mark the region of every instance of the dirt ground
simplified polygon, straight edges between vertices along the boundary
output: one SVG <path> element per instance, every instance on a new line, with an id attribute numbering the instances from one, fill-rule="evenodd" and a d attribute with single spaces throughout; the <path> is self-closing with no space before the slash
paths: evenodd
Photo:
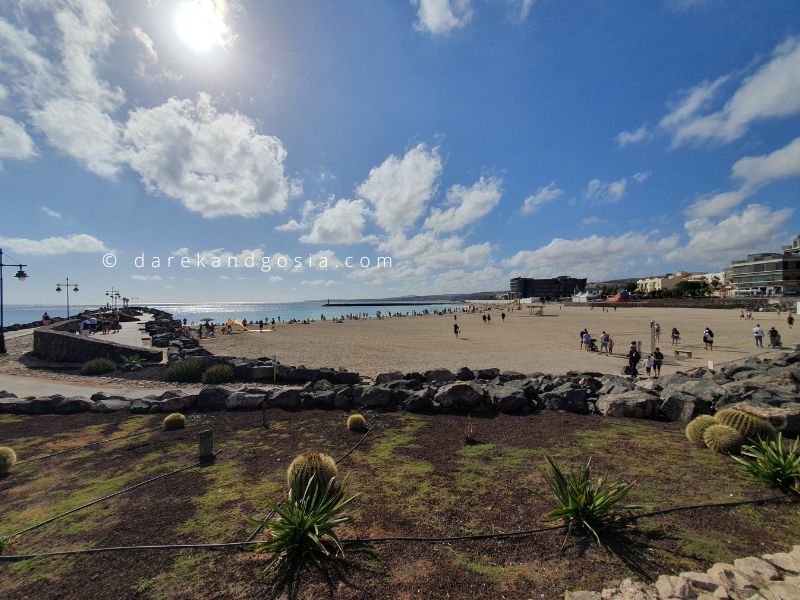
<path id="1" fill-rule="evenodd" d="M 508 311 L 505 323 L 501 318 L 502 309 L 491 309 L 491 324 L 483 324 L 482 314 L 434 315 L 338 322 L 319 321 L 308 324 L 279 324 L 276 331 L 223 335 L 203 342 L 204 347 L 216 354 L 251 357 L 277 356 L 282 363 L 312 367 L 344 367 L 368 376 L 387 371 L 423 371 L 435 367 L 455 369 L 466 366 L 474 369 L 492 367 L 523 372 L 563 373 L 569 370 L 587 370 L 618 374 L 626 362 L 623 357 L 631 340 L 642 340 L 645 351 L 650 349 L 650 320 L 661 325 L 659 346 L 666 356 L 664 375 L 695 366 L 706 366 L 710 359 L 718 365 L 768 351 L 755 348 L 752 329 L 758 322 L 765 332 L 774 325 L 782 336 L 785 347 L 800 342 L 800 327 L 788 329 L 785 313 L 757 313 L 752 320 L 740 319 L 740 311 L 732 309 L 626 308 L 604 312 L 600 308 L 570 307 L 548 304 L 542 317 L 529 315 L 530 310 Z M 598 340 L 602 331 L 608 332 L 615 343 L 615 356 L 610 357 L 580 350 L 579 333 L 585 327 Z M 716 334 L 713 350 L 705 350 L 701 338 L 707 325 Z M 677 347 L 671 347 L 670 330 L 676 326 L 682 337 Z M 674 357 L 674 348 L 692 351 L 692 358 Z M 462 332 L 457 340 L 453 332 L 453 323 L 459 323 Z"/>
<path id="2" fill-rule="evenodd" d="M 566 589 L 603 589 L 631 575 L 650 580 L 663 573 L 705 569 L 716 561 L 786 549 L 800 538 L 800 518 L 796 505 L 783 503 L 685 511 L 646 519 L 606 537 L 606 551 L 582 536 L 573 538 L 561 553 L 563 531 L 503 540 L 348 545 L 345 557 L 326 573 L 305 570 L 292 586 L 260 574 L 269 558 L 249 551 L 146 551 L 0 563 L 0 597 L 7 599 L 165 599 L 278 597 L 283 598 L 561 598 Z M 591 455 L 596 472 L 637 482 L 629 499 L 652 508 L 765 497 L 775 493 L 751 482 L 730 459 L 690 445 L 676 424 L 546 412 L 534 415 L 475 419 L 480 444 L 464 445 L 465 417 L 398 414 L 366 414 L 373 431 L 340 465 L 341 473 L 350 473 L 350 491 L 359 495 L 348 511 L 354 521 L 343 528 L 342 537 L 350 539 L 390 535 L 439 536 L 541 528 L 549 505 L 534 492 L 547 494 L 542 476 L 545 455 L 552 455 L 563 466 L 574 467 Z M 121 545 L 241 541 L 253 530 L 243 516 L 265 516 L 265 498 L 279 499 L 285 485 L 285 467 L 297 453 L 314 449 L 342 457 L 361 437 L 345 429 L 346 414 L 336 411 L 288 412 L 268 411 L 268 428 L 262 428 L 260 412 L 189 415 L 189 428 L 176 432 L 155 431 L 21 465 L 0 484 L 0 535 L 7 535 L 119 489 L 195 462 L 198 431 L 211 427 L 219 453 L 214 465 L 185 471 L 105 501 L 22 535 L 5 548 L 11 554 Z M 159 424 L 158 416 L 84 415 L 68 416 L 0 416 L 0 443 L 16 448 L 21 461 L 108 438 L 144 431 Z"/>

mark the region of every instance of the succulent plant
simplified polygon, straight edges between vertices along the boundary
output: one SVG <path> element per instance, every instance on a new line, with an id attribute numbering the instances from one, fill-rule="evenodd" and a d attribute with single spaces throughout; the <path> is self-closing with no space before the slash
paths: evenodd
<path id="1" fill-rule="evenodd" d="M 313 475 L 313 482 L 312 486 L 321 492 L 325 490 L 332 479 L 338 476 L 338 469 L 333 458 L 326 454 L 317 452 L 306 452 L 296 457 L 289 466 L 287 470 L 287 486 L 291 488 L 296 477 L 299 489 L 305 489 Z"/>
<path id="2" fill-rule="evenodd" d="M 179 413 L 171 413 L 164 418 L 163 423 L 163 428 L 168 431 L 182 429 L 186 427 L 186 418 L 183 414 Z"/>
<path id="3" fill-rule="evenodd" d="M 348 429 L 352 431 L 364 431 L 366 428 L 366 421 L 362 414 L 353 414 L 348 417 L 347 424 Z"/>
<path id="4" fill-rule="evenodd" d="M 720 410 L 715 417 L 718 423 L 725 425 L 734 429 L 744 436 L 747 440 L 754 440 L 761 439 L 770 440 L 776 438 L 777 432 L 770 422 L 762 418 L 734 408 Z"/>
<path id="5" fill-rule="evenodd" d="M 192 358 L 186 358 L 168 366 L 165 372 L 165 380 L 169 382 L 199 382 L 203 374 L 203 365 L 202 361 Z"/>
<path id="6" fill-rule="evenodd" d="M 687 425 L 685 432 L 687 439 L 691 442 L 698 445 L 704 445 L 704 440 L 703 436 L 706 430 L 718 422 L 710 415 L 699 415 Z"/>
<path id="7" fill-rule="evenodd" d="M 98 358 L 90 359 L 83 364 L 80 369 L 80 373 L 84 375 L 99 375 L 117 370 L 117 366 L 115 362 L 108 358 L 100 357 Z"/>
<path id="8" fill-rule="evenodd" d="M 738 431 L 726 425 L 717 423 L 707 428 L 703 436 L 705 445 L 709 448 L 717 452 L 729 454 L 737 454 L 747 439 Z"/>
<path id="9" fill-rule="evenodd" d="M 12 448 L 5 446 L 0 446 L 0 477 L 5 477 L 10 473 L 11 469 L 16 463 L 16 454 Z"/>
<path id="10" fill-rule="evenodd" d="M 235 380 L 235 370 L 231 365 L 225 364 L 219 364 L 210 367 L 203 373 L 202 382 L 206 384 L 213 384 L 226 383 Z"/>

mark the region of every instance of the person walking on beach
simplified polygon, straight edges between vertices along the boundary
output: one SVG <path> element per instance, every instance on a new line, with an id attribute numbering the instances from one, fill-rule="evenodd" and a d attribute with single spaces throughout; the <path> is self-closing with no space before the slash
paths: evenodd
<path id="1" fill-rule="evenodd" d="M 490 324 L 491 320 L 491 314 L 487 314 L 487 323 Z"/>
<path id="2" fill-rule="evenodd" d="M 789 314 L 787 317 L 787 324 L 790 330 L 791 328 L 792 330 L 794 322 L 794 318 L 792 314 Z"/>
<path id="3" fill-rule="evenodd" d="M 768 332 L 769 340 L 770 338 L 770 346 L 773 348 L 781 348 L 782 344 L 780 335 L 773 325 Z"/>
<path id="4" fill-rule="evenodd" d="M 753 329 L 753 333 L 756 347 L 763 348 L 763 336 L 764 334 L 762 329 L 758 323 Z"/>
<path id="5" fill-rule="evenodd" d="M 588 332 L 588 331 L 585 327 L 579 334 L 579 349 L 583 348 L 584 341 L 584 337 Z"/>
<path id="6" fill-rule="evenodd" d="M 680 334 L 677 328 L 673 326 L 671 333 L 672 346 L 678 345 L 678 341 L 680 340 Z"/>
<path id="7" fill-rule="evenodd" d="M 486 324 L 487 321 L 486 316 L 487 315 L 483 314 L 482 317 L 483 324 Z"/>
<path id="8" fill-rule="evenodd" d="M 638 372 L 636 368 L 641 358 L 641 356 L 635 341 L 632 341 L 628 351 L 627 356 L 629 362 L 629 366 L 630 376 L 634 378 L 638 376 Z"/>
<path id="9" fill-rule="evenodd" d="M 262 332 L 263 332 L 264 323 L 263 319 L 260 319 L 258 323 L 259 325 L 259 331 Z"/>
<path id="10" fill-rule="evenodd" d="M 663 363 L 664 356 L 659 347 L 656 347 L 653 353 L 653 360 L 654 358 L 653 366 L 654 374 L 655 378 L 659 378 L 660 374 L 661 367 Z"/>
<path id="11" fill-rule="evenodd" d="M 591 336 L 588 332 L 588 331 L 584 333 L 582 340 L 583 347 L 584 351 L 589 352 L 591 349 Z"/>
<path id="12" fill-rule="evenodd" d="M 645 363 L 646 372 L 648 377 L 651 377 L 651 372 L 654 366 L 655 359 L 653 353 L 649 353 L 646 358 Z"/>
<path id="13" fill-rule="evenodd" d="M 713 331 L 708 327 L 706 327 L 703 336 L 703 341 L 705 345 L 705 350 L 713 350 L 714 336 Z"/>
<path id="14" fill-rule="evenodd" d="M 504 312 L 502 312 L 501 315 L 501 321 L 504 322 L 506 317 L 506 313 Z"/>
<path id="15" fill-rule="evenodd" d="M 599 353 L 603 355 L 604 349 L 607 356 L 609 353 L 609 342 L 610 338 L 609 334 L 603 331 L 600 337 L 600 346 Z"/>
<path id="16" fill-rule="evenodd" d="M 654 330 L 655 338 L 656 342 L 660 342 L 660 338 L 661 328 L 659 323 L 655 323 Z"/>
<path id="17" fill-rule="evenodd" d="M 453 328 L 454 334 L 457 339 L 459 338 L 460 328 L 458 324 L 456 323 L 454 323 Z"/>

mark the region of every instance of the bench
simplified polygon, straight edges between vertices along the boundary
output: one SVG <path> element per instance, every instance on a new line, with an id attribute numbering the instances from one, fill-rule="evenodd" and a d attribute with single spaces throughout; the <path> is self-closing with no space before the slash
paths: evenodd
<path id="1" fill-rule="evenodd" d="M 679 356 L 684 355 L 688 358 L 692 358 L 692 351 L 680 350 L 674 350 L 674 355 L 677 357 L 681 357 Z"/>

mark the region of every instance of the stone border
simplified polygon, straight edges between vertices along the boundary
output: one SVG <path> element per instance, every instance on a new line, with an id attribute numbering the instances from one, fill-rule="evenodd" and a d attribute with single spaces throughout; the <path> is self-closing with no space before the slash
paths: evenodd
<path id="1" fill-rule="evenodd" d="M 661 575 L 653 586 L 629 579 L 623 580 L 619 587 L 605 589 L 601 592 L 585 591 L 566 591 L 563 600 L 729 600 L 749 599 L 784 600 L 797 600 L 800 596 L 800 545 L 795 545 L 789 553 L 767 554 L 760 558 L 752 557 L 737 559 L 731 564 L 718 562 L 705 572 L 684 572 L 677 576 Z"/>

